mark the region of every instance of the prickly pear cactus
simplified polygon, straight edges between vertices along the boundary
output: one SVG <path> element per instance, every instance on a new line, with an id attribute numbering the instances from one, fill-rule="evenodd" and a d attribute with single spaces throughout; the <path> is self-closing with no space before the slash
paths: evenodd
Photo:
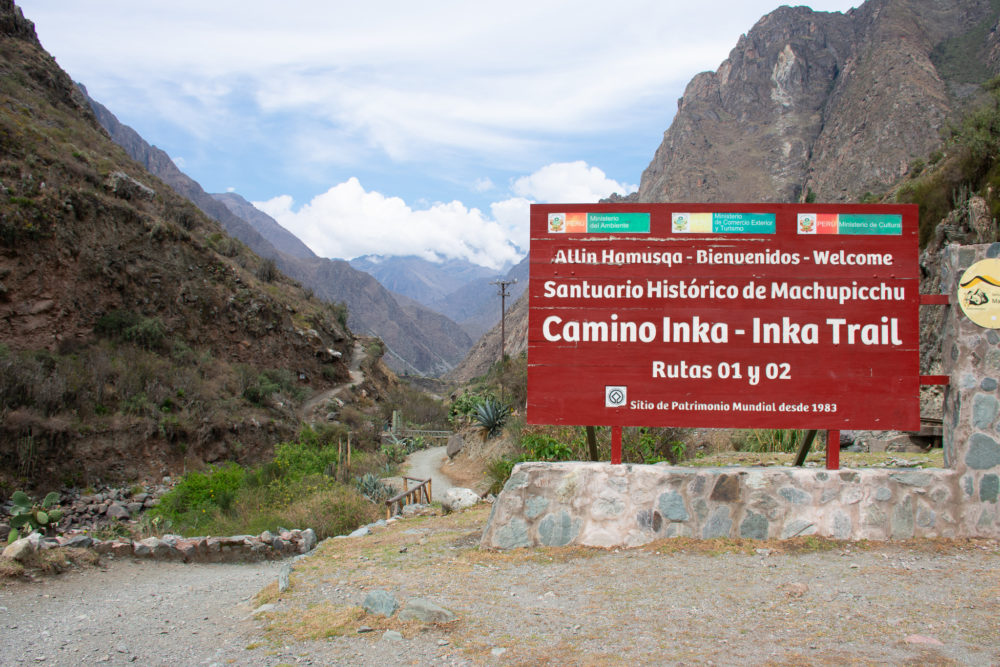
<path id="1" fill-rule="evenodd" d="M 63 516 L 63 512 L 57 506 L 61 496 L 56 492 L 51 492 L 47 494 L 40 504 L 33 504 L 29 496 L 24 491 L 17 491 L 12 495 L 11 500 L 13 505 L 11 511 L 12 518 L 10 522 L 11 530 L 8 536 L 8 543 L 12 542 L 35 531 L 51 532 Z"/>

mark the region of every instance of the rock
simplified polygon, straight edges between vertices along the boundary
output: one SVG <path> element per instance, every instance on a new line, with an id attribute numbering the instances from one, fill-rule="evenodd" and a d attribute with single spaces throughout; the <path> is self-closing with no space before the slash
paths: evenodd
<path id="1" fill-rule="evenodd" d="M 449 437 L 447 444 L 446 451 L 447 456 L 452 459 L 459 453 L 461 452 L 464 447 L 464 440 L 461 435 L 456 433 Z"/>
<path id="2" fill-rule="evenodd" d="M 126 503 L 125 507 L 129 513 L 130 517 L 141 512 L 144 508 L 143 503 L 139 502 Z"/>
<path id="3" fill-rule="evenodd" d="M 910 635 L 904 638 L 904 642 L 912 644 L 920 644 L 942 646 L 943 642 L 933 637 L 913 634 L 915 635 Z"/>
<path id="4" fill-rule="evenodd" d="M 383 635 L 382 640 L 389 641 L 403 641 L 403 635 L 397 631 L 391 630 L 387 630 Z"/>
<path id="5" fill-rule="evenodd" d="M 306 553 L 312 550 L 317 545 L 317 538 L 314 530 L 310 528 L 301 531 L 302 544 L 300 548 L 300 553 Z"/>
<path id="6" fill-rule="evenodd" d="M 277 585 L 279 593 L 284 593 L 290 588 L 290 575 L 293 567 L 289 564 L 285 564 L 279 573 Z"/>
<path id="7" fill-rule="evenodd" d="M 139 542 L 134 545 L 134 552 L 138 557 L 139 555 L 160 559 L 171 560 L 183 558 L 184 554 L 164 540 L 156 537 L 149 537 Z"/>
<path id="8" fill-rule="evenodd" d="M 60 546 L 71 548 L 89 548 L 94 544 L 94 540 L 89 536 L 81 534 L 78 534 L 62 538 L 60 541 Z"/>
<path id="9" fill-rule="evenodd" d="M 458 487 L 452 487 L 446 491 L 442 500 L 442 507 L 446 512 L 450 512 L 459 510 L 474 506 L 480 501 L 479 495 L 470 489 Z"/>
<path id="10" fill-rule="evenodd" d="M 370 529 L 366 526 L 362 526 L 351 533 L 347 536 L 353 538 L 358 537 L 362 537 L 366 536 L 370 533 Z"/>
<path id="11" fill-rule="evenodd" d="M 784 591 L 787 596 L 791 598 L 801 598 L 809 589 L 807 584 L 800 582 L 789 582 L 778 587 Z"/>
<path id="12" fill-rule="evenodd" d="M 368 613 L 383 616 L 387 618 L 392 616 L 400 606 L 394 595 L 383 589 L 375 589 L 369 592 L 362 604 L 362 608 Z"/>
<path id="13" fill-rule="evenodd" d="M 2 555 L 5 558 L 17 561 L 23 561 L 27 559 L 37 551 L 36 547 L 27 537 L 18 539 L 4 548 Z"/>
<path id="14" fill-rule="evenodd" d="M 124 506 L 114 503 L 109 506 L 105 512 L 105 514 L 108 518 L 122 520 L 127 520 L 131 518 L 129 511 Z"/>
<path id="15" fill-rule="evenodd" d="M 110 174 L 106 182 L 106 187 L 118 197 L 126 200 L 139 199 L 153 200 L 157 193 L 151 188 L 145 185 L 134 178 L 120 171 L 115 171 Z"/>
<path id="16" fill-rule="evenodd" d="M 398 616 L 399 620 L 404 621 L 414 620 L 423 623 L 448 623 L 458 619 L 454 613 L 431 602 L 425 599 L 419 598 L 413 598 L 407 602 Z"/>

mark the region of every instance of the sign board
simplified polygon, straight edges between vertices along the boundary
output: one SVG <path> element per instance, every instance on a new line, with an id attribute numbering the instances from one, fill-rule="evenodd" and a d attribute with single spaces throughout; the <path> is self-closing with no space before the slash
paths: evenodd
<path id="1" fill-rule="evenodd" d="M 919 430 L 919 279 L 916 205 L 759 204 L 607 204 L 531 205 L 527 419 L 532 424 L 762 428 L 873 429 Z"/>
<path id="2" fill-rule="evenodd" d="M 978 261 L 967 269 L 959 282 L 958 300 L 963 313 L 972 321 L 981 327 L 995 329 L 1000 328 L 1000 259 L 992 258 Z"/>

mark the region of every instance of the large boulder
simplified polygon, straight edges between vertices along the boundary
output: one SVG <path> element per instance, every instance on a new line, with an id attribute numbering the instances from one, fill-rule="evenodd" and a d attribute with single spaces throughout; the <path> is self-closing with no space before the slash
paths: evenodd
<path id="1" fill-rule="evenodd" d="M 464 438 L 459 434 L 455 433 L 449 437 L 446 448 L 446 453 L 449 458 L 452 459 L 464 448 Z"/>

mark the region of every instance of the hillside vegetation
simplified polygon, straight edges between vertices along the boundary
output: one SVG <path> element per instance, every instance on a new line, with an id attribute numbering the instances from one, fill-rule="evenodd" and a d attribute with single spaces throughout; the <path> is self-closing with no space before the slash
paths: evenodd
<path id="1" fill-rule="evenodd" d="M 10 0 L 0 0 L 0 482 L 3 486 L 79 484 L 162 475 L 207 461 L 256 460 L 279 439 L 293 436 L 300 428 L 294 407 L 304 396 L 347 380 L 352 341 L 345 309 L 318 301 L 226 233 L 220 226 L 128 158 L 100 127 L 79 91 L 38 43 L 34 29 Z"/>

